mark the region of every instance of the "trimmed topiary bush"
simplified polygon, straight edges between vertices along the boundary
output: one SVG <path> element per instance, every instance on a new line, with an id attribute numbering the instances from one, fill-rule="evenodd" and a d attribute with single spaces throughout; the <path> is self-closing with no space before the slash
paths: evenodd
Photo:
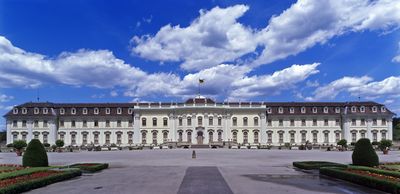
<path id="1" fill-rule="evenodd" d="M 29 143 L 25 153 L 23 156 L 23 160 L 22 162 L 24 167 L 28 167 L 26 166 L 33 167 L 47 167 L 48 165 L 48 159 L 46 151 L 43 145 L 39 140 L 36 139 L 32 139 Z"/>
<path id="2" fill-rule="evenodd" d="M 353 152 L 352 157 L 353 165 L 364 166 L 368 166 L 370 167 L 379 165 L 379 160 L 378 156 L 372 146 L 370 140 L 366 138 L 361 138 L 363 139 L 358 140 L 356 144 L 355 143 L 355 148 Z"/>

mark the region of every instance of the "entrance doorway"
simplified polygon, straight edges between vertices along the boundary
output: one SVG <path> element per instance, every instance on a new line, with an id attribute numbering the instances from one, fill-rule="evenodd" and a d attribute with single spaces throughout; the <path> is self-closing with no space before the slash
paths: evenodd
<path id="1" fill-rule="evenodd" d="M 201 145 L 202 143 L 203 145 L 203 141 L 204 137 L 203 136 L 203 132 L 202 131 L 198 131 L 197 134 L 197 144 Z"/>

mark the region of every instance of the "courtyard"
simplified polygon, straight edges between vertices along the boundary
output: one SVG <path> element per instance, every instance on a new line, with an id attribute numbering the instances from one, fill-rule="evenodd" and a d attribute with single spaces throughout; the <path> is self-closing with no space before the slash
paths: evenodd
<path id="1" fill-rule="evenodd" d="M 172 194 L 181 193 L 382 193 L 375 190 L 342 181 L 321 176 L 317 173 L 305 172 L 297 169 L 292 166 L 293 161 L 321 160 L 348 164 L 351 163 L 351 152 L 329 152 L 317 150 L 304 151 L 294 150 L 241 150 L 219 149 L 196 149 L 196 158 L 192 159 L 192 149 L 172 149 L 170 150 L 108 151 L 98 152 L 48 153 L 50 165 L 65 165 L 74 163 L 91 162 L 110 163 L 109 168 L 99 173 L 91 174 L 86 174 L 80 177 L 33 190 L 27 193 L 78 193 L 92 191 L 98 193 L 168 193 Z M 17 157 L 14 153 L 1 153 L 0 158 L 0 163 L 15 164 L 21 164 L 21 157 Z M 379 154 L 380 162 L 395 162 L 400 152 L 393 151 L 388 155 Z"/>

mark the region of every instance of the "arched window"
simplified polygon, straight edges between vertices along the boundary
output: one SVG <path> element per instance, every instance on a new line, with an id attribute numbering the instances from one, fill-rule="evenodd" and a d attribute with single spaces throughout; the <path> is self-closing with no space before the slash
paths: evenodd
<path id="1" fill-rule="evenodd" d="M 142 126 L 146 126 L 147 125 L 146 118 L 142 118 Z"/>
<path id="2" fill-rule="evenodd" d="M 182 126 L 183 125 L 183 121 L 182 117 L 179 117 L 178 122 L 179 120 L 179 126 Z"/>
<path id="3" fill-rule="evenodd" d="M 192 141 L 192 137 L 191 139 L 192 133 L 190 132 L 191 131 L 187 132 L 187 139 L 188 143 L 191 143 Z"/>
<path id="4" fill-rule="evenodd" d="M 98 108 L 94 108 L 94 114 L 99 114 L 99 109 Z"/>
<path id="5" fill-rule="evenodd" d="M 157 145 L 157 132 L 153 132 L 152 135 L 152 140 L 153 144 Z"/>
<path id="6" fill-rule="evenodd" d="M 317 107 L 313 107 L 312 111 L 314 112 L 312 113 L 317 113 Z"/>
<path id="7" fill-rule="evenodd" d="M 212 143 L 213 141 L 213 133 L 211 130 L 209 133 L 209 142 Z"/>
<path id="8" fill-rule="evenodd" d="M 157 126 L 157 118 L 153 118 L 152 120 L 152 124 L 153 126 Z"/>
<path id="9" fill-rule="evenodd" d="M 356 112 L 356 106 L 352 106 L 351 108 L 351 112 Z"/>
<path id="10" fill-rule="evenodd" d="M 74 114 L 72 115 L 76 114 L 76 109 L 74 108 L 71 109 L 71 114 Z"/>
<path id="11" fill-rule="evenodd" d="M 14 108 L 13 110 L 13 114 L 18 114 L 18 108 Z M 37 114 L 36 112 L 35 114 Z"/>
<path id="12" fill-rule="evenodd" d="M 148 142 L 146 141 L 147 137 L 146 138 L 147 134 L 146 132 L 142 132 L 142 144 L 146 144 Z"/>
<path id="13" fill-rule="evenodd" d="M 209 118 L 209 125 L 212 126 L 213 124 L 213 117 L 211 115 Z"/>
<path id="14" fill-rule="evenodd" d="M 254 117 L 254 126 L 258 126 L 259 125 L 258 122 L 258 117 Z"/>
<path id="15" fill-rule="evenodd" d="M 106 108 L 106 114 L 110 114 L 110 108 Z"/>
<path id="16" fill-rule="evenodd" d="M 328 113 L 328 107 L 324 107 L 324 113 Z"/>
<path id="17" fill-rule="evenodd" d="M 301 113 L 306 113 L 306 108 L 304 107 L 301 108 Z"/>
<path id="18" fill-rule="evenodd" d="M 168 118 L 163 118 L 163 125 L 164 127 L 168 126 Z"/>
<path id="19" fill-rule="evenodd" d="M 293 114 L 294 112 L 294 108 L 292 107 L 290 107 L 290 113 Z"/>
<path id="20" fill-rule="evenodd" d="M 87 114 L 88 112 L 87 108 L 83 108 L 82 111 L 83 114 Z"/>
<path id="21" fill-rule="evenodd" d="M 243 132 L 243 144 L 247 144 L 248 142 L 248 132 L 244 131 L 246 132 Z"/>
<path id="22" fill-rule="evenodd" d="M 26 108 L 22 108 L 22 114 L 27 114 L 27 109 Z"/>
<path id="23" fill-rule="evenodd" d="M 279 107 L 278 110 L 278 111 L 281 115 L 283 112 L 283 107 Z"/>
<path id="24" fill-rule="evenodd" d="M 234 117 L 232 119 L 232 124 L 233 126 L 237 126 L 237 119 L 238 118 Z"/>
<path id="25" fill-rule="evenodd" d="M 200 115 L 198 118 L 198 125 L 201 126 L 202 126 L 202 125 L 203 121 L 202 123 L 203 119 Z"/>
<path id="26" fill-rule="evenodd" d="M 248 125 L 248 119 L 249 118 L 245 117 L 243 119 L 243 125 L 246 126 Z"/>
<path id="27" fill-rule="evenodd" d="M 43 108 L 43 114 L 48 114 L 48 109 L 47 108 Z"/>
<path id="28" fill-rule="evenodd" d="M 178 134 L 178 142 L 182 142 L 183 140 L 183 132 L 180 131 Z"/>
<path id="29" fill-rule="evenodd" d="M 233 142 L 236 143 L 237 143 L 237 132 L 235 132 L 237 131 L 233 132 Z"/>
<path id="30" fill-rule="evenodd" d="M 365 106 L 361 106 L 360 108 L 360 112 L 365 112 Z"/>
<path id="31" fill-rule="evenodd" d="M 372 109 L 373 112 L 377 112 L 377 107 L 375 106 L 373 106 Z"/>
<path id="32" fill-rule="evenodd" d="M 254 143 L 258 144 L 259 142 L 259 134 L 256 130 L 254 133 Z"/>
<path id="33" fill-rule="evenodd" d="M 117 114 L 122 114 L 122 108 L 117 108 Z"/>
<path id="34" fill-rule="evenodd" d="M 192 125 L 191 120 L 192 122 L 191 117 L 188 117 L 187 120 L 187 125 L 190 126 Z"/>
<path id="35" fill-rule="evenodd" d="M 164 132 L 163 133 L 163 143 L 167 143 L 168 141 L 168 132 L 166 131 Z"/>

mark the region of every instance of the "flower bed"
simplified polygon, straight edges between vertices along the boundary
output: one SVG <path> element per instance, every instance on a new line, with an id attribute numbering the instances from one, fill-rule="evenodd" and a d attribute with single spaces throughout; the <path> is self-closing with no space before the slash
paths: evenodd
<path id="1" fill-rule="evenodd" d="M 320 168 L 320 174 L 321 174 L 348 181 L 351 182 L 387 192 L 394 193 L 400 193 L 400 178 L 394 175 L 398 174 L 393 174 L 389 171 L 385 171 L 377 169 L 365 167 L 359 167 L 355 166 L 355 167 L 344 168 L 336 167 L 326 167 Z"/>
<path id="2" fill-rule="evenodd" d="M 0 173 L 5 173 L 21 170 L 26 168 L 20 165 L 10 164 L 0 164 Z"/>
<path id="3" fill-rule="evenodd" d="M 293 166 L 294 166 L 301 169 L 307 170 L 311 170 L 320 169 L 322 167 L 347 167 L 347 165 L 337 163 L 322 161 L 302 161 L 300 162 L 293 162 Z"/>
<path id="4" fill-rule="evenodd" d="M 108 168 L 108 164 L 106 163 L 78 163 L 70 166 L 68 167 L 77 168 L 78 168 L 84 172 L 88 172 L 92 173 L 95 172 Z"/>
<path id="5" fill-rule="evenodd" d="M 76 170 L 58 171 L 52 171 L 50 170 L 33 172 L 31 173 L 18 176 L 13 176 L 6 178 L 0 179 L 0 194 L 11 194 L 25 192 L 37 188 L 41 187 L 57 182 L 72 178 L 81 175 L 81 170 Z"/>

